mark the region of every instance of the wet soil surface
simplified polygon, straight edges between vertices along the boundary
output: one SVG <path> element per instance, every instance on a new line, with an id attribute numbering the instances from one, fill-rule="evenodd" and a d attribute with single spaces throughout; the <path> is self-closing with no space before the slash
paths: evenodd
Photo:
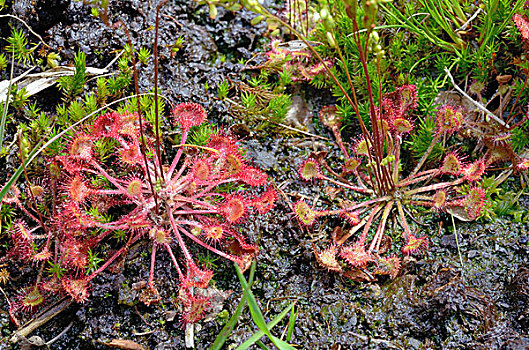
<path id="1" fill-rule="evenodd" d="M 271 320 L 294 300 L 298 311 L 292 342 L 301 348 L 324 349 L 529 349 L 529 246 L 528 225 L 511 222 L 507 219 L 493 223 L 457 223 L 458 241 L 449 229 L 451 222 L 445 217 L 436 218 L 428 230 L 432 239 L 430 250 L 420 258 L 407 260 L 402 272 L 396 279 L 367 283 L 357 283 L 323 270 L 317 265 L 312 252 L 312 245 L 324 246 L 329 239 L 329 229 L 301 228 L 291 214 L 290 204 L 301 195 L 315 198 L 323 188 L 298 180 L 297 163 L 313 149 L 335 149 L 331 143 L 305 139 L 279 138 L 248 138 L 243 142 L 251 159 L 268 173 L 284 194 L 273 212 L 259 218 L 249 217 L 244 225 L 250 238 L 259 244 L 261 252 L 257 259 L 256 280 L 253 291 L 266 318 Z M 83 305 L 73 305 L 32 334 L 47 342 L 69 329 L 48 347 L 55 349 L 106 349 L 112 339 L 129 339 L 150 349 L 184 349 L 184 333 L 178 318 L 178 305 L 173 303 L 177 292 L 177 277 L 167 254 L 160 253 L 157 258 L 156 281 L 162 300 L 160 304 L 148 307 L 138 302 L 137 283 L 148 279 L 150 248 L 146 241 L 130 250 L 124 268 L 106 271 L 93 281 L 90 300 Z M 160 85 L 165 95 L 175 103 L 190 100 L 203 104 L 216 120 L 223 120 L 228 106 L 214 98 L 216 84 L 239 71 L 238 58 L 248 59 L 259 46 L 265 26 L 250 27 L 252 15 L 244 11 L 234 14 L 220 9 L 217 20 L 210 20 L 204 7 L 188 1 L 170 1 L 163 9 L 160 24 Z M 77 47 L 87 52 L 87 66 L 104 67 L 114 58 L 113 50 L 121 49 L 127 40 L 123 30 L 107 28 L 101 21 L 90 16 L 90 10 L 77 1 L 17 1 L 10 10 L 24 19 L 42 35 L 50 46 L 61 49 L 61 58 L 70 62 Z M 126 24 L 136 46 L 152 47 L 155 7 L 140 1 L 119 1 L 112 4 L 109 12 L 113 23 L 119 20 Z M 231 316 L 241 296 L 240 287 L 232 266 L 218 259 L 212 263 L 217 265 L 214 281 L 218 289 L 232 292 L 222 306 Z M 207 349 L 222 328 L 228 316 L 224 312 L 196 325 L 194 337 L 197 349 Z M 9 345 L 8 340 L 15 327 L 9 322 L 7 301 L 2 297 L 0 301 L 1 348 L 32 348 L 28 343 Z M 244 312 L 227 344 L 240 344 L 258 330 L 248 312 Z M 13 267 L 13 278 L 3 289 L 11 296 L 35 273 L 30 266 L 18 271 Z M 152 63 L 140 72 L 141 91 L 152 89 Z M 169 48 L 181 34 L 186 39 L 184 48 L 172 56 Z M 273 330 L 277 336 L 286 328 L 284 322 Z M 52 2 L 58 11 L 45 11 Z M 212 87 L 208 92 L 203 86 L 206 82 Z M 34 6 L 35 11 L 27 11 L 27 5 Z M 6 29 L 2 27 L 2 36 L 6 37 Z"/>

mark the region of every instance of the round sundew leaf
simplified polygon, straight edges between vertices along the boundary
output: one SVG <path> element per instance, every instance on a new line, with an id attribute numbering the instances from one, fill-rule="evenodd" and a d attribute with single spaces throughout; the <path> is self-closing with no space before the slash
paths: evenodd
<path id="1" fill-rule="evenodd" d="M 69 148 L 69 152 L 70 156 L 73 156 L 89 160 L 92 156 L 92 148 L 93 144 L 91 138 L 86 135 L 80 135 L 74 139 L 71 143 Z"/>
<path id="2" fill-rule="evenodd" d="M 265 185 L 268 179 L 268 175 L 260 170 L 248 167 L 239 173 L 237 177 L 241 180 L 247 184 L 251 186 L 260 186 Z"/>
<path id="3" fill-rule="evenodd" d="M 211 167 L 209 163 L 207 161 L 203 160 L 197 160 L 194 165 L 193 172 L 195 179 L 201 181 L 207 181 L 209 178 L 211 174 Z"/>
<path id="4" fill-rule="evenodd" d="M 408 237 L 408 241 L 405 246 L 402 247 L 402 252 L 406 255 L 416 255 L 420 254 L 425 250 L 428 248 L 428 241 L 426 236 L 422 237 L 417 237 L 411 234 Z"/>
<path id="5" fill-rule="evenodd" d="M 395 131 L 399 134 L 407 133 L 411 132 L 412 129 L 413 131 L 413 124 L 408 120 L 404 118 L 395 118 L 393 121 L 393 127 Z"/>
<path id="6" fill-rule="evenodd" d="M 299 169 L 299 173 L 302 178 L 303 179 L 307 181 L 311 180 L 315 178 L 319 178 L 321 176 L 320 172 L 319 165 L 314 159 L 306 159 L 302 164 Z"/>
<path id="7" fill-rule="evenodd" d="M 477 181 L 481 179 L 481 177 L 485 172 L 486 166 L 483 159 L 479 159 L 469 165 L 463 169 L 462 173 L 464 177 L 467 181 Z"/>
<path id="8" fill-rule="evenodd" d="M 433 196 L 433 207 L 437 209 L 443 208 L 446 202 L 447 196 L 447 195 L 446 191 L 441 191 L 443 190 L 436 192 Z"/>
<path id="9" fill-rule="evenodd" d="M 318 263 L 330 271 L 338 272 L 342 272 L 342 268 L 340 264 L 336 258 L 338 251 L 337 247 L 334 245 L 320 252 L 314 251 L 315 256 Z"/>
<path id="10" fill-rule="evenodd" d="M 366 252 L 363 244 L 357 244 L 350 246 L 343 246 L 340 252 L 340 256 L 344 259 L 353 267 L 364 267 L 370 262 L 374 261 L 374 258 L 372 254 Z"/>
<path id="11" fill-rule="evenodd" d="M 317 217 L 316 213 L 312 208 L 311 209 L 307 203 L 301 200 L 297 202 L 294 206 L 294 211 L 297 217 L 303 224 L 308 226 L 312 225 Z"/>
<path id="12" fill-rule="evenodd" d="M 205 120 L 207 116 L 206 112 L 202 106 L 198 104 L 187 102 L 178 105 L 173 109 L 172 114 L 175 122 L 179 124 L 182 129 L 188 130 L 195 126 L 201 125 Z"/>
<path id="13" fill-rule="evenodd" d="M 127 193 L 131 196 L 135 197 L 139 196 L 142 192 L 143 183 L 141 180 L 137 179 L 132 179 L 127 186 Z"/>
<path id="14" fill-rule="evenodd" d="M 90 192 L 89 188 L 86 185 L 82 179 L 81 176 L 77 175 L 71 181 L 68 187 L 68 193 L 70 197 L 74 202 L 79 203 L 84 202 L 85 199 L 89 196 Z"/>
<path id="15" fill-rule="evenodd" d="M 225 216 L 226 220 L 233 223 L 237 221 L 242 218 L 245 213 L 245 205 L 242 199 L 237 197 L 232 197 L 225 202 L 220 206 L 219 211 L 221 213 Z"/>
<path id="16" fill-rule="evenodd" d="M 319 113 L 319 116 L 321 123 L 331 129 L 340 128 L 342 124 L 341 122 L 341 118 L 337 116 L 338 110 L 336 106 L 323 106 Z"/>
<path id="17" fill-rule="evenodd" d="M 440 170 L 443 174 L 455 175 L 459 175 L 461 171 L 462 167 L 461 161 L 460 160 L 455 153 L 450 153 L 446 155 Z"/>

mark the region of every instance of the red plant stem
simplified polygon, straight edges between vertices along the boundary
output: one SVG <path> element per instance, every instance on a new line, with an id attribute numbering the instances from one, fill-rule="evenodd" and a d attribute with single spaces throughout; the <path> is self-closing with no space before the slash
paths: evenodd
<path id="1" fill-rule="evenodd" d="M 204 190 L 192 197 L 193 198 L 198 198 L 203 196 L 204 195 L 210 195 L 210 191 L 215 187 L 220 185 L 237 181 L 237 179 L 231 178 L 233 179 L 220 180 L 222 181 L 215 182 L 209 185 Z M 221 195 L 216 193 L 215 193 L 217 195 Z"/>
<path id="2" fill-rule="evenodd" d="M 201 223 L 195 221 L 187 220 L 181 220 L 175 219 L 175 224 L 180 225 L 187 225 L 197 227 L 202 229 L 203 228 Z"/>
<path id="3" fill-rule="evenodd" d="M 429 207 L 433 206 L 433 203 L 431 201 L 419 200 L 412 200 L 407 203 L 411 205 L 422 206 Z"/>
<path id="4" fill-rule="evenodd" d="M 177 239 L 178 242 L 180 247 L 181 248 L 188 263 L 194 263 L 193 259 L 187 248 L 179 231 L 178 227 L 175 222 L 175 220 L 173 214 L 169 208 L 167 211 L 174 234 Z"/>
<path id="5" fill-rule="evenodd" d="M 99 171 L 101 175 L 107 179 L 107 180 L 113 184 L 124 193 L 127 193 L 127 190 L 119 184 L 117 180 L 106 172 L 97 162 L 93 161 L 91 161 L 91 165 Z"/>
<path id="6" fill-rule="evenodd" d="M 382 203 L 378 203 L 374 208 L 370 214 L 368 218 L 368 220 L 364 228 L 363 232 L 359 239 L 359 244 L 364 244 L 366 240 L 367 236 L 368 233 L 372 223 L 375 218 L 380 211 L 382 207 Z"/>
<path id="7" fill-rule="evenodd" d="M 215 206 L 210 203 L 202 201 L 197 200 L 192 198 L 181 197 L 178 197 L 174 198 L 175 203 L 176 202 L 179 202 L 179 204 L 189 203 L 193 204 L 207 208 L 214 210 L 216 209 L 216 206 Z M 179 208 L 181 206 L 180 204 Z"/>
<path id="8" fill-rule="evenodd" d="M 389 201 L 386 205 L 383 212 L 382 216 L 381 221 L 378 227 L 375 235 L 372 241 L 368 250 L 368 253 L 372 252 L 375 248 L 375 246 L 378 251 L 380 243 L 385 227 L 391 208 L 393 207 L 394 201 Z"/>
<path id="9" fill-rule="evenodd" d="M 361 177 L 356 168 L 354 171 L 353 169 L 353 175 L 355 175 L 357 181 L 360 186 L 366 188 L 366 186 L 363 182 Z"/>
<path id="10" fill-rule="evenodd" d="M 367 223 L 367 219 L 363 217 L 362 221 L 352 228 L 350 229 L 348 233 L 344 235 L 337 241 L 336 242 L 337 245 L 341 245 L 350 237 L 362 228 Z"/>
<path id="11" fill-rule="evenodd" d="M 171 179 L 171 176 L 174 171 L 183 152 L 183 147 L 180 147 L 177 152 L 177 153 L 174 158 L 169 170 L 167 174 L 167 180 Z M 180 144 L 183 145 L 186 141 L 188 136 L 189 130 L 190 129 L 183 129 L 182 131 L 182 135 Z"/>
<path id="12" fill-rule="evenodd" d="M 429 169 L 431 170 L 424 171 L 418 174 L 417 174 L 413 177 L 409 177 L 396 185 L 398 187 L 403 187 L 419 182 L 424 181 L 424 180 L 433 178 L 438 175 L 440 171 L 437 169 Z"/>
<path id="13" fill-rule="evenodd" d="M 349 185 L 338 181 L 328 177 L 322 174 L 321 174 L 317 177 L 324 180 L 325 180 L 342 187 L 358 192 L 364 194 L 371 194 L 372 192 L 370 189 L 354 186 Z"/>
<path id="14" fill-rule="evenodd" d="M 100 267 L 91 274 L 86 278 L 86 282 L 91 280 L 103 271 L 116 259 L 128 249 L 128 244 L 120 249 L 110 258 Z"/>
<path id="15" fill-rule="evenodd" d="M 189 160 L 190 159 L 186 158 L 183 163 L 180 169 L 176 175 L 173 178 L 171 177 L 172 173 L 168 173 L 168 174 L 167 178 L 169 179 L 176 180 L 180 178 L 185 170 L 186 170 L 189 164 Z"/>
<path id="16" fill-rule="evenodd" d="M 407 223 L 402 205 L 400 201 L 397 201 L 397 207 L 399 212 L 400 218 L 401 216 L 402 225 L 405 230 L 405 238 L 407 239 L 412 234 L 410 229 Z"/>
<path id="17" fill-rule="evenodd" d="M 431 185 L 422 187 L 415 189 L 410 190 L 405 192 L 405 195 L 410 196 L 414 194 L 423 192 L 432 191 L 452 186 L 455 186 L 464 182 L 464 178 L 460 178 L 450 182 L 444 182 Z"/>
<path id="18" fill-rule="evenodd" d="M 127 195 L 127 192 L 124 193 L 122 190 L 113 190 L 107 189 L 109 190 L 103 189 L 95 189 L 90 192 L 97 195 L 116 195 L 120 194 Z"/>
<path id="19" fill-rule="evenodd" d="M 359 203 L 347 208 L 345 208 L 339 211 L 341 211 L 345 210 L 350 211 L 355 210 L 359 208 L 384 201 L 387 201 L 392 199 L 392 196 L 388 196 L 390 195 L 387 196 L 379 197 L 363 202 Z"/>
<path id="20" fill-rule="evenodd" d="M 174 211 L 170 211 L 175 215 L 180 215 L 199 214 L 216 214 L 219 212 L 216 210 L 202 210 L 190 209 L 188 210 L 184 210 Z"/>
<path id="21" fill-rule="evenodd" d="M 157 244 L 154 243 L 152 246 L 151 260 L 150 267 L 150 271 L 149 275 L 148 286 L 152 288 L 153 286 L 154 276 L 155 262 L 156 256 Z"/>
<path id="22" fill-rule="evenodd" d="M 202 241 L 192 234 L 183 228 L 182 227 L 182 232 L 189 238 L 198 244 L 207 249 L 219 255 L 220 256 L 237 263 L 238 259 L 235 257 L 229 254 L 223 252 L 209 245 Z"/>
<path id="23" fill-rule="evenodd" d="M 16 203 L 19 208 L 20 209 L 28 216 L 36 222 L 40 222 L 38 218 L 36 217 L 30 212 L 20 203 Z"/>
<path id="24" fill-rule="evenodd" d="M 166 249 L 169 254 L 174 266 L 175 266 L 176 269 L 178 274 L 181 281 L 183 281 L 185 278 L 178 264 L 171 248 L 169 244 L 168 243 L 164 243 L 164 245 Z"/>
<path id="25" fill-rule="evenodd" d="M 336 142 L 344 155 L 347 158 L 345 159 L 350 159 L 350 156 L 343 142 L 339 128 L 335 126 L 333 126 L 332 129 L 333 134 L 334 134 L 336 141 Z"/>
<path id="26" fill-rule="evenodd" d="M 326 159 L 318 159 L 318 163 L 325 168 L 328 172 L 341 181 L 348 184 L 353 184 L 348 180 L 346 179 L 339 174 L 334 171 L 327 163 L 325 160 Z"/>

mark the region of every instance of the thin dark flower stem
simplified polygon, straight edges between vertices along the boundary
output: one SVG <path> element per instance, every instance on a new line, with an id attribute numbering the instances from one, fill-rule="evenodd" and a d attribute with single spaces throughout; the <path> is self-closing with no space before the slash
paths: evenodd
<path id="1" fill-rule="evenodd" d="M 297 10 L 297 14 L 295 15 L 299 16 L 300 22 L 300 26 L 301 30 L 303 33 L 303 35 L 306 35 L 303 29 L 303 24 L 301 16 L 302 16 L 301 7 L 300 1 L 297 1 L 296 4 Z"/>
<path id="2" fill-rule="evenodd" d="M 367 45 L 366 40 L 366 46 L 362 51 L 362 45 L 360 40 L 358 26 L 355 19 L 353 23 L 355 35 L 353 37 L 359 50 L 360 58 L 366 79 L 367 83 L 370 101 L 370 116 L 372 124 L 374 139 L 373 145 L 375 148 L 375 155 L 374 163 L 378 165 L 382 161 L 383 155 L 383 146 L 381 145 L 380 134 L 377 121 L 371 83 L 369 78 L 366 59 Z M 352 106 L 356 113 L 365 138 L 369 140 L 369 133 L 361 117 L 358 109 L 358 105 L 354 88 L 352 90 L 355 99 L 355 103 L 348 94 L 343 86 L 332 72 L 323 59 L 302 34 L 297 31 L 290 25 L 277 16 L 273 15 L 269 10 L 261 6 L 260 8 L 266 16 L 273 18 L 289 29 L 300 39 L 304 42 L 307 47 L 323 66 L 326 71 L 344 96 L 348 103 Z M 390 188 L 393 184 L 389 175 L 384 167 L 375 166 L 374 173 L 378 184 L 377 191 L 380 194 L 389 192 Z M 369 36 L 371 30 L 369 28 L 367 35 Z M 382 176 L 382 172 L 386 172 L 386 174 Z M 344 69 L 347 69 L 344 62 Z M 384 176 L 386 181 L 382 180 Z M 342 52 L 338 50 L 339 54 Z M 370 162 L 374 161 L 370 159 Z"/>
<path id="3" fill-rule="evenodd" d="M 340 90 L 346 99 L 349 104 L 354 108 L 357 106 L 351 99 L 348 95 L 343 86 L 338 80 L 334 73 L 330 69 L 321 56 L 312 46 L 307 40 L 304 36 L 294 29 L 291 25 L 287 23 L 277 16 L 273 15 L 270 11 L 263 7 L 260 8 L 266 16 L 272 18 L 280 23 L 290 30 L 293 33 L 301 40 L 302 40 L 312 54 L 314 54 L 318 61 L 323 64 L 324 69 L 329 75 L 336 85 Z M 358 113 L 358 116 L 361 126 L 363 123 Z"/>
<path id="4" fill-rule="evenodd" d="M 144 135 L 145 135 L 139 95 L 139 78 L 136 58 L 134 52 L 132 52 L 132 63 L 133 75 L 135 94 L 137 95 L 136 100 L 138 115 L 140 131 L 141 136 L 140 139 L 140 150 L 144 163 L 150 188 L 155 202 L 155 209 L 157 213 L 159 209 L 158 199 L 158 195 L 154 189 L 154 184 L 151 178 L 150 170 L 148 172 L 148 163 L 146 153 L 146 147 Z M 120 21 L 123 29 L 126 35 L 129 46 L 132 50 L 132 42 L 131 38 L 130 33 L 124 24 Z M 157 102 L 157 96 L 155 93 L 155 99 Z M 157 178 L 157 174 L 155 171 L 155 178 Z"/>
<path id="5" fill-rule="evenodd" d="M 379 166 L 383 156 L 380 138 L 379 125 L 376 116 L 374 101 L 372 91 L 371 81 L 369 77 L 367 66 L 367 39 L 365 48 L 362 48 L 358 25 L 355 19 L 353 22 L 353 39 L 358 50 L 361 64 L 365 75 L 370 104 L 370 119 L 373 132 L 373 137 L 370 137 L 368 131 L 362 131 L 367 142 L 368 137 L 373 140 L 372 145 L 375 151 L 373 155 L 372 152 L 368 152 L 368 159 L 370 163 L 375 165 L 373 172 L 377 184 L 376 189 L 378 194 L 388 193 L 389 190 L 386 184 L 382 179 L 381 170 Z M 371 30 L 368 30 L 367 36 L 369 36 Z M 358 113 L 358 119 L 361 120 L 360 114 Z"/>
<path id="6" fill-rule="evenodd" d="M 156 9 L 155 34 L 153 51 L 154 63 L 154 87 L 155 123 L 156 149 L 156 156 L 160 171 L 160 175 L 163 179 L 163 172 L 161 154 L 161 150 L 159 130 L 160 127 L 159 122 L 158 90 L 158 44 L 159 22 L 159 14 L 161 9 L 169 0 L 162 0 L 158 5 Z"/>

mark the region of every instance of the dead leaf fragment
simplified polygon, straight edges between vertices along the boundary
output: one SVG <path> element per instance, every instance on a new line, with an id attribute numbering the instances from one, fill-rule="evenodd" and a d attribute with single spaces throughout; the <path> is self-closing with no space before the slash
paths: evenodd
<path id="1" fill-rule="evenodd" d="M 148 350 L 147 348 L 133 341 L 124 339 L 113 339 L 110 343 L 106 343 L 107 346 L 126 350 Z"/>

